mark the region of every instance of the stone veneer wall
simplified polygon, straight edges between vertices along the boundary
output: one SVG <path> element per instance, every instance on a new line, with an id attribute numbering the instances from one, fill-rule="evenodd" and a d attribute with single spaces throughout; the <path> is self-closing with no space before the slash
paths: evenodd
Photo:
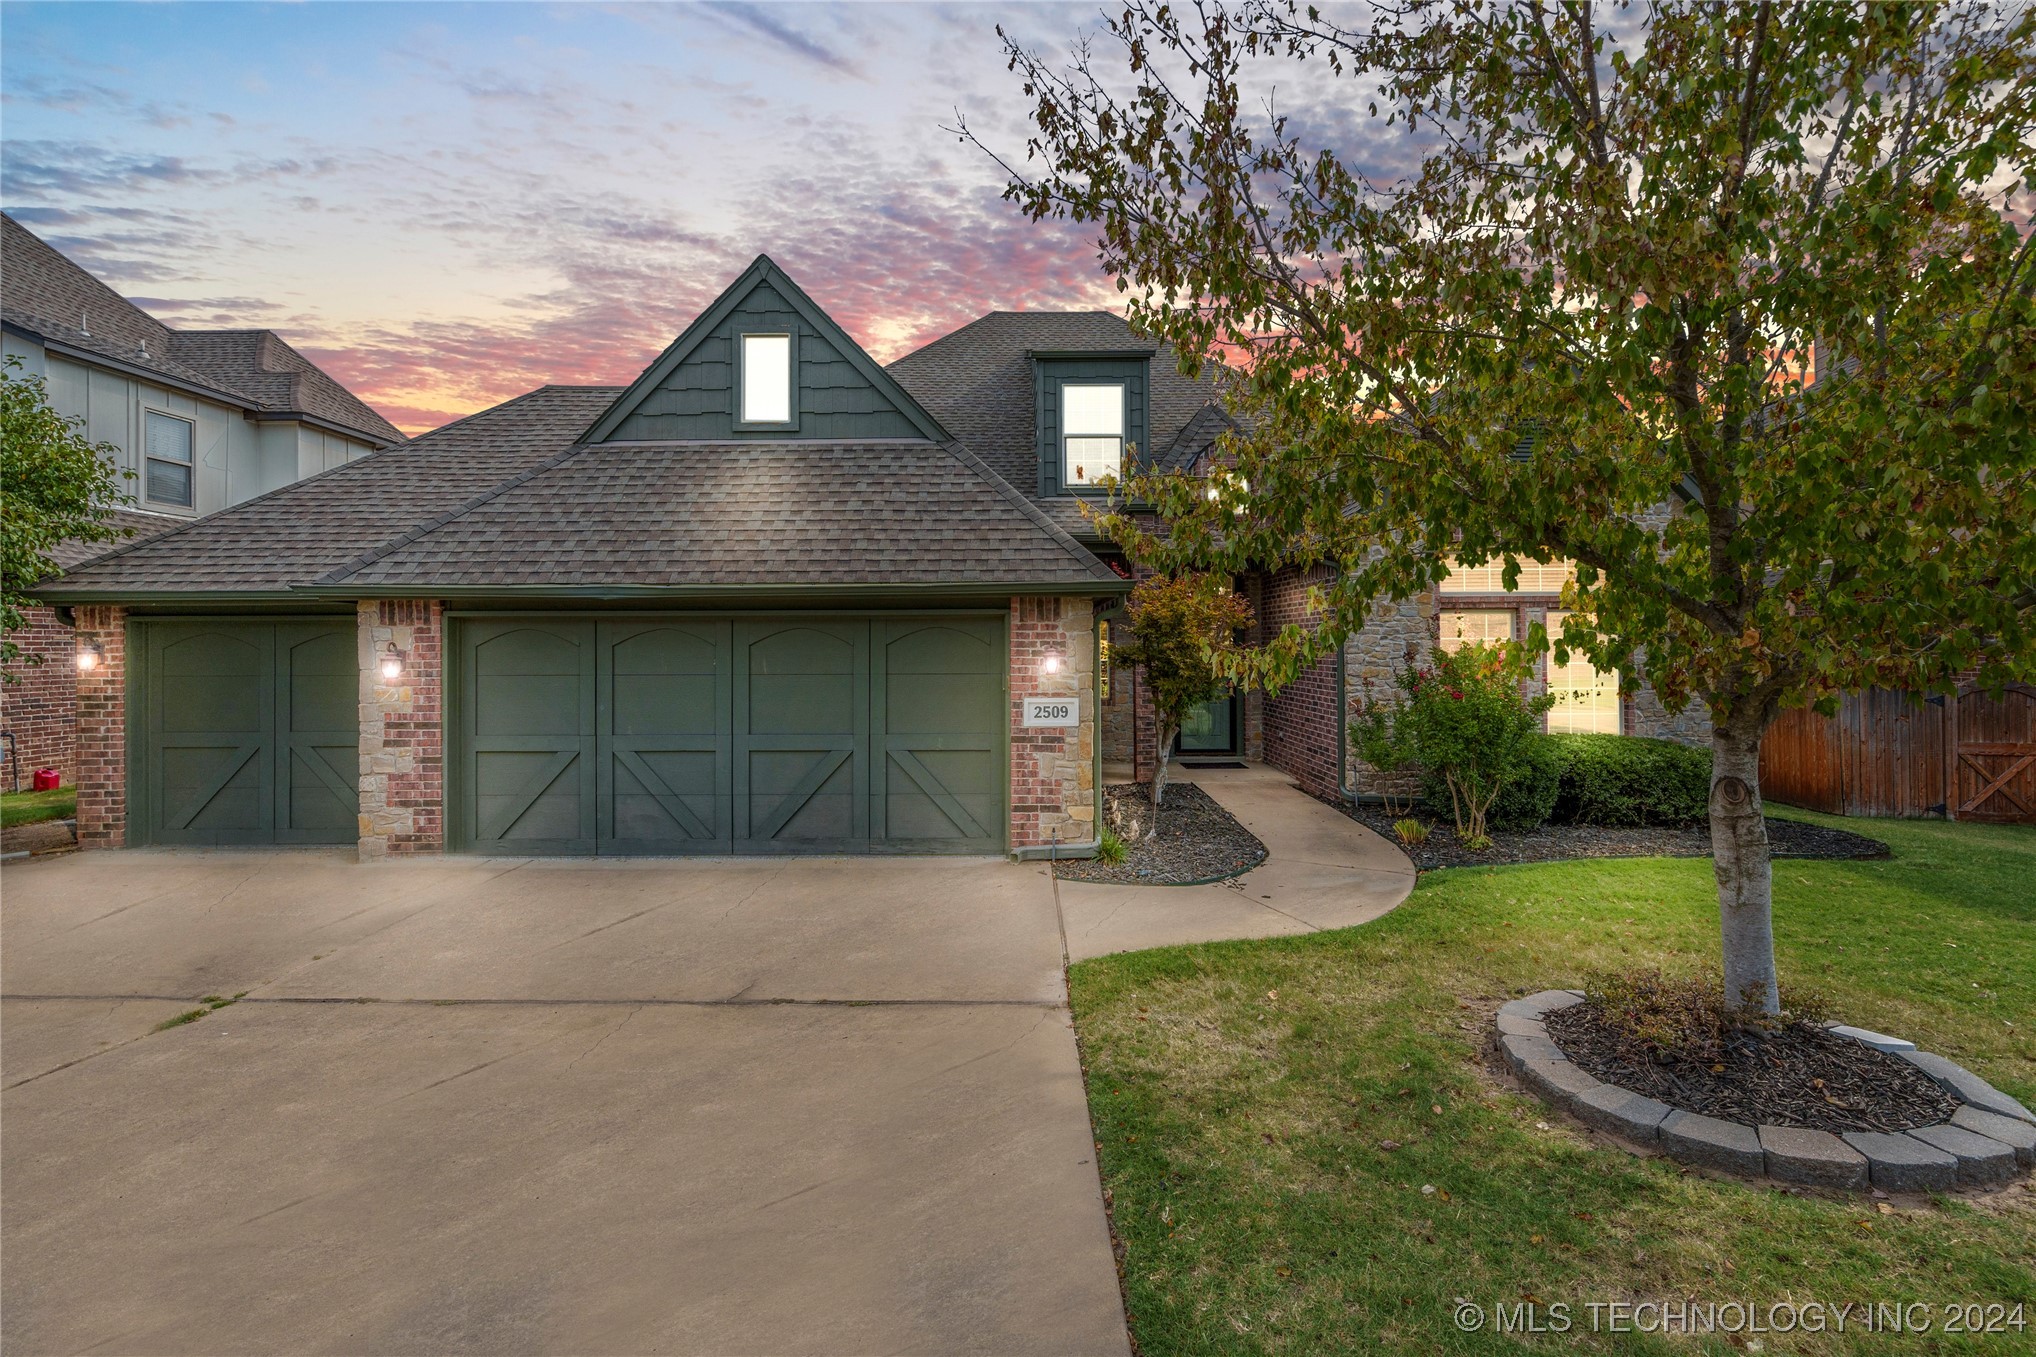
<path id="1" fill-rule="evenodd" d="M 77 671 L 74 659 L 68 663 L 75 677 L 76 727 L 75 782 L 77 791 L 76 830 L 80 848 L 122 848 L 127 842 L 126 641 L 127 613 L 123 606 L 82 604 L 75 609 L 74 644 L 78 649 L 96 641 L 105 659 L 91 671 Z"/>
<path id="2" fill-rule="evenodd" d="M 75 640 L 72 628 L 61 623 L 51 608 L 31 607 L 22 609 L 26 625 L 11 637 L 21 649 L 23 658 L 7 668 L 8 682 L 0 686 L 0 727 L 13 736 L 12 753 L 16 761 L 0 784 L 0 790 L 13 790 L 16 775 L 22 790 L 28 788 L 32 771 L 49 766 L 58 769 L 65 784 L 74 781 L 76 772 L 76 693 Z"/>
<path id="3" fill-rule="evenodd" d="M 1091 599 L 1071 597 L 1019 597 L 1012 599 L 1009 624 L 1009 658 L 1011 742 L 1009 843 L 1012 850 L 1048 845 L 1092 842 L 1096 835 L 1095 744 L 1097 725 L 1094 641 L 1095 606 Z M 1079 725 L 1071 729 L 1024 729 L 1022 698 L 1040 696 L 1070 696 L 1079 699 Z M 1059 675 L 1044 674 L 1041 663 L 1051 650 L 1063 652 L 1066 661 Z"/>
<path id="4" fill-rule="evenodd" d="M 397 855 L 442 852 L 444 847 L 443 660 L 444 606 L 436 600 L 381 600 L 360 602 L 357 617 L 360 699 L 359 853 L 363 861 Z M 381 677 L 380 659 L 391 642 L 405 657 L 404 674 L 392 684 Z"/>

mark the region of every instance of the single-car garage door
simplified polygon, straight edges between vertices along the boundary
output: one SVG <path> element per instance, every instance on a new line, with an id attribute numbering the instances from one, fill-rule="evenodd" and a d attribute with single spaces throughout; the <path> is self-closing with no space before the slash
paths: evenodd
<path id="1" fill-rule="evenodd" d="M 1004 847 L 1005 761 L 1004 626 L 1000 616 L 566 619 L 542 617 L 468 619 L 459 623 L 450 814 L 454 846 L 468 851 L 543 854 L 998 852 Z"/>
<path id="2" fill-rule="evenodd" d="M 131 822 L 137 842 L 169 845 L 348 844 L 357 840 L 359 675 L 354 624 L 343 622 L 150 621 L 137 623 L 139 721 L 134 725 Z"/>

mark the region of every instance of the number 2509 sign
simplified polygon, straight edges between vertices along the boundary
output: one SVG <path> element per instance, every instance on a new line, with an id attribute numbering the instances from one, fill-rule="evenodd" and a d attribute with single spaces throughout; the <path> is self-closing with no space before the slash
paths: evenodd
<path id="1" fill-rule="evenodd" d="M 1026 728 L 1074 727 L 1079 724 L 1078 698 L 1045 698 L 1029 697 L 1024 699 L 1022 724 Z"/>

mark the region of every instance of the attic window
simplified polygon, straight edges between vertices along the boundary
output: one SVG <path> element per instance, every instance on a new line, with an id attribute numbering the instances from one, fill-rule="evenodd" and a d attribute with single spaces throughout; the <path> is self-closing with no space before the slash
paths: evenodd
<path id="1" fill-rule="evenodd" d="M 792 363 L 791 336 L 787 334 L 743 334 L 741 338 L 741 424 L 788 424 L 792 422 Z"/>
<path id="2" fill-rule="evenodd" d="M 145 495 L 149 502 L 186 508 L 193 507 L 193 455 L 195 427 L 192 421 L 148 410 L 145 416 Z"/>
<path id="3" fill-rule="evenodd" d="M 1080 384 L 1069 382 L 1061 386 L 1061 416 L 1063 485 L 1068 488 L 1094 486 L 1104 478 L 1121 476 L 1125 433 L 1125 387 L 1122 383 Z"/>

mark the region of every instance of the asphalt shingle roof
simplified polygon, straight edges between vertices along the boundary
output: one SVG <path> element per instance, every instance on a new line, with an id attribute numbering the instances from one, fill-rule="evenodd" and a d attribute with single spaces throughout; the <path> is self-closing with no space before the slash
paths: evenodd
<path id="1" fill-rule="evenodd" d="M 90 560 L 118 549 L 125 544 L 139 541 L 173 529 L 189 521 L 182 517 L 124 509 L 114 509 L 109 516 L 111 524 L 124 535 L 116 540 L 87 542 L 73 539 L 60 543 L 49 553 L 59 566 L 68 571 Z"/>
<path id="2" fill-rule="evenodd" d="M 1213 381 L 1183 378 L 1172 349 L 1136 332 L 1124 318 L 1109 312 L 993 312 L 891 363 L 887 369 L 940 423 L 1014 486 L 1030 491 L 1037 483 L 1031 351 L 1108 352 L 1151 351 L 1149 457 L 1164 463 L 1176 440 L 1200 411 L 1220 398 Z M 1073 512 L 1073 505 L 1060 504 L 1055 509 Z"/>
<path id="3" fill-rule="evenodd" d="M 149 539 L 117 549 L 38 591 L 52 602 L 62 602 L 65 594 L 88 590 L 135 594 L 192 591 L 278 591 L 316 580 L 367 551 L 443 514 L 569 448 L 618 393 L 616 387 L 544 387 L 393 448 L 362 457 Z"/>
<path id="4" fill-rule="evenodd" d="M 0 213 L 0 319 L 52 342 L 184 385 L 216 393 L 232 403 L 268 413 L 308 415 L 387 446 L 405 441 L 400 431 L 271 331 L 175 331 L 121 296 L 9 216 Z"/>
<path id="5" fill-rule="evenodd" d="M 547 387 L 387 451 L 363 458 L 98 559 L 41 591 L 53 603 L 69 594 L 112 593 L 144 600 L 152 591 L 283 591 L 298 585 L 373 591 L 403 586 L 968 584 L 1116 585 L 1118 577 L 960 444 L 916 440 L 578 444 L 579 437 L 613 400 L 617 389 Z"/>

